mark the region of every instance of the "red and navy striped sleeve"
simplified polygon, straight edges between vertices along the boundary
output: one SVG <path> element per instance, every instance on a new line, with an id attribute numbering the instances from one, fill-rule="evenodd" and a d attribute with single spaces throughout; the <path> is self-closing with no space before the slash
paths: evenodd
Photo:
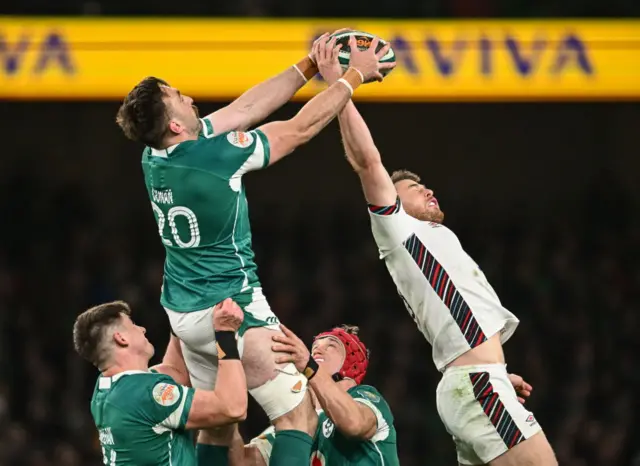
<path id="1" fill-rule="evenodd" d="M 401 202 L 398 196 L 394 205 L 386 206 L 377 206 L 372 204 L 368 204 L 368 208 L 371 213 L 382 216 L 387 216 L 395 214 L 400 211 Z"/>

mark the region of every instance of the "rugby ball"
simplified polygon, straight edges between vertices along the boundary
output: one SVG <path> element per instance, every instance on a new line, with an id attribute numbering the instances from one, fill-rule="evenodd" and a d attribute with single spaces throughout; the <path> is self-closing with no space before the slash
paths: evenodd
<path id="1" fill-rule="evenodd" d="M 355 36 L 359 50 L 367 50 L 370 46 L 372 41 L 376 36 L 372 34 L 361 31 L 351 31 L 345 31 L 330 37 L 336 37 L 336 45 L 341 43 L 342 47 L 339 52 L 339 61 L 343 71 L 346 71 L 349 66 L 351 52 L 349 42 L 351 36 Z M 386 54 L 379 60 L 382 63 L 395 62 L 396 60 L 395 53 L 391 47 Z M 383 48 L 388 43 L 381 38 L 380 37 L 376 52 Z M 385 76 L 389 74 L 391 70 L 381 70 L 381 74 Z M 370 80 L 365 83 L 373 82 L 375 80 Z"/>

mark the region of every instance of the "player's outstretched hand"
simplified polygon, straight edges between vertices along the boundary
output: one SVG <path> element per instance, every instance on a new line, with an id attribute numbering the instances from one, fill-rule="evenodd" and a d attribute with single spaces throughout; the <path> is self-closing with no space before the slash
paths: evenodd
<path id="1" fill-rule="evenodd" d="M 359 70 L 364 75 L 364 83 L 373 79 L 379 81 L 383 81 L 383 76 L 379 70 L 394 68 L 395 63 L 380 63 L 379 61 L 388 51 L 390 47 L 389 43 L 382 47 L 378 53 L 375 52 L 379 43 L 379 38 L 375 37 L 372 41 L 369 47 L 365 50 L 358 49 L 356 38 L 352 35 L 349 40 L 350 54 L 350 66 Z"/>
<path id="2" fill-rule="evenodd" d="M 330 39 L 325 38 L 315 43 L 313 52 L 315 57 L 317 66 L 320 73 L 326 82 L 331 85 L 337 81 L 342 76 L 343 71 L 338 59 L 339 50 L 342 48 L 342 44 L 336 45 L 336 38 L 335 36 Z M 343 30 L 338 30 L 334 34 L 341 32 Z"/>
<path id="3" fill-rule="evenodd" d="M 272 337 L 273 341 L 278 343 L 272 346 L 272 350 L 278 353 L 282 353 L 276 359 L 276 363 L 280 364 L 289 363 L 293 363 L 296 367 L 298 371 L 303 372 L 306 367 L 310 357 L 310 353 L 304 342 L 297 337 L 293 332 L 283 325 L 281 324 L 281 329 L 284 335 L 276 335 Z"/>
<path id="4" fill-rule="evenodd" d="M 317 44 L 321 42 L 326 43 L 329 37 L 347 31 L 351 30 L 351 28 L 342 28 L 335 31 L 330 34 L 329 33 L 325 33 L 320 36 L 313 42 L 312 46 L 311 51 L 309 55 L 313 62 L 317 64 L 317 58 L 316 54 L 317 48 Z"/>
<path id="5" fill-rule="evenodd" d="M 213 312 L 214 331 L 232 331 L 237 332 L 242 324 L 244 316 L 243 312 L 236 302 L 229 298 L 228 298 L 215 306 Z"/>
<path id="6" fill-rule="evenodd" d="M 524 404 L 526 400 L 531 394 L 533 387 L 529 384 L 520 376 L 516 374 L 508 374 L 508 377 L 514 388 L 518 396 L 518 401 L 522 404 Z"/>

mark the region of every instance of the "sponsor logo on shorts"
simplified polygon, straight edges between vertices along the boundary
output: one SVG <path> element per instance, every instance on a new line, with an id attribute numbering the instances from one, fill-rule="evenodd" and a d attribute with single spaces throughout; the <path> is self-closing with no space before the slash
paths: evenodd
<path id="1" fill-rule="evenodd" d="M 377 395 L 371 392 L 363 390 L 358 390 L 357 393 L 363 397 L 363 398 L 371 401 L 375 403 L 377 403 L 380 401 L 380 397 Z"/>
<path id="2" fill-rule="evenodd" d="M 179 388 L 175 385 L 164 383 L 159 383 L 153 388 L 152 393 L 154 400 L 159 404 L 163 406 L 172 406 L 178 401 L 179 397 Z"/>
<path id="3" fill-rule="evenodd" d="M 227 136 L 227 141 L 234 146 L 241 148 L 245 148 L 250 146 L 253 142 L 253 135 L 247 132 L 232 131 Z"/>
<path id="4" fill-rule="evenodd" d="M 312 455 L 310 463 L 310 466 L 324 466 L 326 465 L 326 461 L 324 455 L 319 451 L 315 451 Z"/>
<path id="5" fill-rule="evenodd" d="M 331 420 L 327 418 L 323 423 L 322 427 L 322 431 L 325 438 L 329 438 L 333 433 L 334 429 L 334 424 Z"/>
<path id="6" fill-rule="evenodd" d="M 529 415 L 526 420 L 527 423 L 532 427 L 536 425 L 537 423 L 537 422 L 533 414 L 529 414 Z"/>

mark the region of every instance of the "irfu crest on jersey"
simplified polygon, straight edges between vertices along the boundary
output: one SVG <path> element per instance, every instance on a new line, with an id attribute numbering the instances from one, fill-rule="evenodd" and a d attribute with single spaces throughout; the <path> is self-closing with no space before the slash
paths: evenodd
<path id="1" fill-rule="evenodd" d="M 323 423 L 322 428 L 322 430 L 324 437 L 328 438 L 333 434 L 335 426 L 331 419 L 327 418 Z"/>

